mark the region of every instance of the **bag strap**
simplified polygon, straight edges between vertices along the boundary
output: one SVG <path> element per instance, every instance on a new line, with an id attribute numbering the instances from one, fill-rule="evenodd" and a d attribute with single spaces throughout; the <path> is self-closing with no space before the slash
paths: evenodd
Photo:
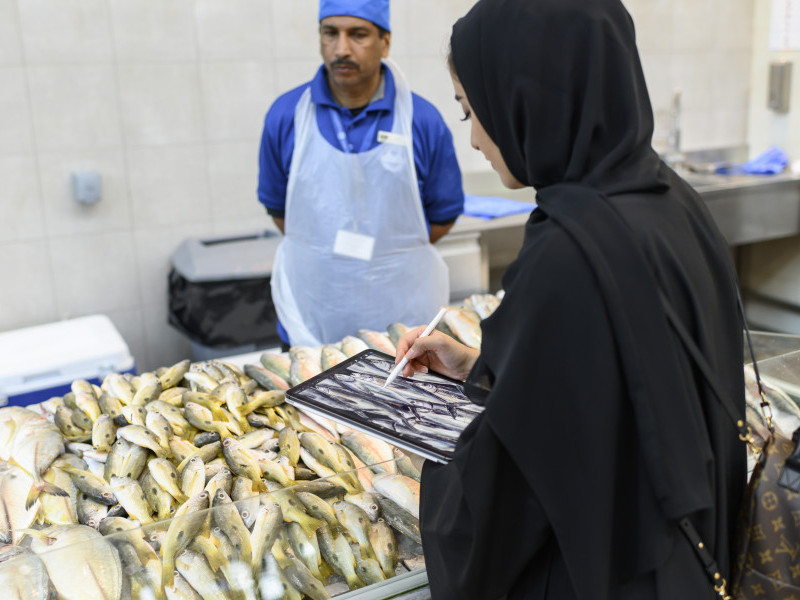
<path id="1" fill-rule="evenodd" d="M 728 394 L 724 393 L 723 389 L 708 362 L 684 326 L 673 307 L 661 290 L 660 292 L 662 304 L 669 322 L 681 339 L 686 349 L 700 370 L 716 398 L 738 431 L 740 439 L 747 443 L 751 443 L 753 439 L 745 420 L 739 417 L 732 406 Z M 742 319 L 749 352 L 751 357 L 755 377 L 761 400 L 760 405 L 769 429 L 773 430 L 771 406 L 766 398 L 755 355 L 749 328 L 747 324 L 740 292 L 737 288 L 737 300 Z"/>
<path id="2" fill-rule="evenodd" d="M 752 434 L 744 419 L 738 418 L 729 395 L 725 394 L 708 362 L 686 329 L 672 306 L 664 294 L 660 291 L 661 300 L 670 324 L 681 339 L 686 349 L 700 370 L 716 398 L 731 420 L 739 433 L 739 438 L 746 443 L 753 443 Z M 719 571 L 717 563 L 704 544 L 699 533 L 687 516 L 678 521 L 680 529 L 691 545 L 702 564 L 717 594 L 724 600 L 733 600 L 726 590 L 727 582 Z M 773 429 L 771 407 L 764 392 L 740 293 L 737 287 L 737 300 L 742 319 L 748 347 L 761 400 L 761 408 L 771 432 Z"/>

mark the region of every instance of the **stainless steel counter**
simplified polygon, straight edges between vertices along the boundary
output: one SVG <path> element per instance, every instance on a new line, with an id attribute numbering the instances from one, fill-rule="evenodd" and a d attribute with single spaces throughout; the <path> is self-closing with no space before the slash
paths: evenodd
<path id="1" fill-rule="evenodd" d="M 761 242 L 800 234 L 800 175 L 788 172 L 767 176 L 719 175 L 711 173 L 700 173 L 684 169 L 678 171 L 701 195 L 715 221 L 731 247 Z M 523 239 L 523 227 L 530 213 L 488 220 L 460 216 L 451 233 L 479 233 L 483 268 L 492 292 L 498 287 L 499 273 L 515 258 Z M 464 173 L 464 186 L 467 193 L 498 196 L 533 202 L 536 194 L 530 189 L 520 190 L 505 190 L 493 172 Z"/>
<path id="2" fill-rule="evenodd" d="M 718 226 L 728 242 L 732 246 L 761 242 L 800 234 L 800 176 L 789 173 L 767 176 L 726 176 L 689 173 L 684 177 L 702 196 Z"/>

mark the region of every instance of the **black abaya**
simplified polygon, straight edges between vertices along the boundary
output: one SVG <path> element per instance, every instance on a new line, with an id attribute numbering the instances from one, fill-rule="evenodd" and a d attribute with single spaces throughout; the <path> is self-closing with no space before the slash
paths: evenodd
<path id="1" fill-rule="evenodd" d="M 715 596 L 703 568 L 675 524 L 678 517 L 689 515 L 727 576 L 732 532 L 745 480 L 745 454 L 735 430 L 667 324 L 659 294 L 666 296 L 744 415 L 741 324 L 736 302 L 735 277 L 726 245 L 697 194 L 658 159 L 649 145 L 652 117 L 627 12 L 614 0 L 483 0 L 453 28 L 453 61 L 472 107 L 518 180 L 536 186 L 538 207 L 526 226 L 523 249 L 502 280 L 506 295 L 495 313 L 484 321 L 481 355 L 469 379 L 490 382 L 485 412 L 461 435 L 454 460 L 447 465 L 425 464 L 422 483 L 421 523 L 427 568 L 434 600 L 555 599 L 561 600 L 710 599 Z"/>

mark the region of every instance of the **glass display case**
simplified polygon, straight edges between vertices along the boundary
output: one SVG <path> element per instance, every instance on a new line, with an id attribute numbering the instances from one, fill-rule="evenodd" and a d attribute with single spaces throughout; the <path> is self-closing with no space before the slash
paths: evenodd
<path id="1" fill-rule="evenodd" d="M 201 429 L 209 424 L 198 420 L 198 414 L 212 414 L 217 425 L 221 405 L 209 401 L 215 383 L 190 370 L 177 374 L 168 368 L 156 375 L 171 384 L 139 415 L 132 400 L 115 418 L 117 443 L 130 448 L 124 473 L 110 476 L 111 450 L 102 448 L 102 438 L 78 433 L 81 418 L 62 426 L 65 450 L 40 478 L 67 491 L 69 496 L 32 495 L 33 507 L 25 507 L 24 497 L 35 481 L 23 469 L 29 466 L 11 440 L 29 428 L 44 436 L 59 434 L 54 424 L 67 413 L 61 406 L 87 406 L 85 397 L 53 399 L 40 407 L 45 420 L 13 406 L 0 413 L 0 494 L 5 510 L 0 512 L 0 548 L 0 597 L 11 600 L 291 600 L 335 598 L 342 600 L 426 600 L 430 598 L 419 526 L 420 460 L 383 441 L 366 438 L 354 441 L 347 429 L 327 420 L 320 422 L 281 401 L 281 390 L 263 390 L 272 385 L 267 372 L 247 368 L 260 387 L 239 376 L 247 397 L 236 400 L 237 386 L 225 386 L 229 396 L 225 405 L 239 412 L 223 419 L 230 437 Z M 800 426 L 800 337 L 753 331 L 753 345 L 777 427 L 789 436 Z M 162 422 L 153 412 L 172 424 L 174 436 L 167 459 L 161 459 L 157 440 L 148 452 L 135 452 L 137 444 L 151 444 L 121 429 L 140 418 L 154 427 Z M 756 432 L 764 426 L 749 353 L 744 356 L 748 422 Z M 92 487 L 80 479 L 93 472 L 102 476 L 117 498 L 84 506 L 70 504 L 88 498 Z M 186 484 L 186 474 L 202 455 L 196 484 Z M 165 474 L 182 483 L 170 498 Z M 253 431 L 231 435 L 243 418 Z M 137 394 L 154 382 L 150 377 L 137 382 Z M 246 443 L 248 452 L 233 452 L 232 443 Z M 196 388 L 172 393 L 180 382 Z M 254 458 L 258 466 L 254 474 L 245 463 Z M 200 403 L 210 408 L 204 413 L 192 405 Z M 195 424 L 182 422 L 176 409 Z M 89 388 L 76 387 L 77 394 L 88 394 Z M 131 494 L 129 479 L 139 482 Z M 105 398 L 103 412 L 112 412 Z M 93 506 L 99 518 L 86 512 Z"/>
<path id="2" fill-rule="evenodd" d="M 760 361 L 788 354 L 800 350 L 800 336 L 795 335 L 758 331 L 751 331 L 751 338 L 756 359 Z M 745 338 L 744 355 L 744 363 L 747 364 L 753 362 Z"/>

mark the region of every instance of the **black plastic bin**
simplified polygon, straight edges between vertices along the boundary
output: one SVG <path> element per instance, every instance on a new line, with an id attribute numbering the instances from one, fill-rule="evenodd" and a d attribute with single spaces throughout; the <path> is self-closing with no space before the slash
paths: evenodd
<path id="1" fill-rule="evenodd" d="M 242 236 L 207 239 L 186 239 L 172 254 L 172 265 L 168 278 L 168 293 L 169 323 L 189 339 L 194 361 L 244 353 L 281 344 L 277 331 L 277 318 L 270 291 L 270 277 L 276 249 L 281 237 L 277 233 L 266 231 Z"/>

